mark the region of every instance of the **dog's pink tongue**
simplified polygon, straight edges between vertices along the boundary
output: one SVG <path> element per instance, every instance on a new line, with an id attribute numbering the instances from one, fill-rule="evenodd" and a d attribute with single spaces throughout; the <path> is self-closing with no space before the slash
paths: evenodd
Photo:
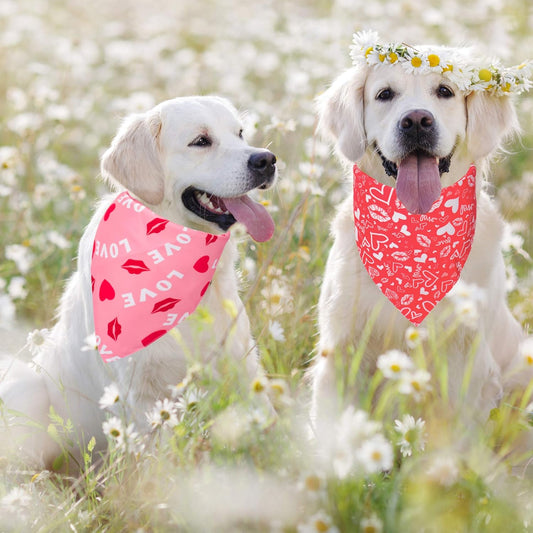
<path id="1" fill-rule="evenodd" d="M 440 197 L 441 191 L 441 183 L 438 162 L 437 158 L 423 154 L 410 154 L 399 165 L 398 170 L 396 188 L 397 196 L 400 201 L 410 213 L 417 214 L 427 213 L 435 202 Z"/>
<path id="2" fill-rule="evenodd" d="M 274 222 L 265 207 L 249 198 L 247 195 L 235 198 L 224 198 L 223 201 L 228 211 L 233 215 L 236 220 L 244 225 L 250 235 L 255 241 L 260 242 L 268 241 L 272 236 L 274 232 Z"/>

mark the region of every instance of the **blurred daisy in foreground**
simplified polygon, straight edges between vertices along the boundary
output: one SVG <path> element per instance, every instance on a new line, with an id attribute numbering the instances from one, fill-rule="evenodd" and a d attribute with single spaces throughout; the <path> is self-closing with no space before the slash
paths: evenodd
<path id="1" fill-rule="evenodd" d="M 383 529 L 383 523 L 376 515 L 372 515 L 372 516 L 362 519 L 360 526 L 361 533 L 380 533 Z"/>
<path id="2" fill-rule="evenodd" d="M 300 524 L 297 529 L 297 533 L 338 533 L 338 527 L 334 526 L 332 518 L 323 511 L 319 511 L 319 512 L 310 517 L 304 524 Z"/>
<path id="3" fill-rule="evenodd" d="M 526 366 L 533 367 L 533 337 L 528 337 L 521 342 L 519 348 L 519 352 L 522 359 Z"/>
<path id="4" fill-rule="evenodd" d="M 363 443 L 358 453 L 358 459 L 366 474 L 371 474 L 391 470 L 393 466 L 393 449 L 389 441 L 381 434 L 377 434 Z"/>
<path id="5" fill-rule="evenodd" d="M 426 472 L 427 475 L 430 480 L 439 484 L 445 487 L 449 487 L 459 480 L 459 468 L 456 459 L 450 455 L 441 455 L 433 459 Z"/>

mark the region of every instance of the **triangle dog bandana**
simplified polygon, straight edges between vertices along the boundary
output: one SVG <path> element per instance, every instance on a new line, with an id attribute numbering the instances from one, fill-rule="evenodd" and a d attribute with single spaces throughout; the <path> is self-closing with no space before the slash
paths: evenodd
<path id="1" fill-rule="evenodd" d="M 211 282 L 217 263 L 230 236 L 229 232 L 218 236 L 181 226 L 159 217 L 144 205 L 133 198 L 126 192 L 121 192 L 106 211 L 97 228 L 92 252 L 91 277 L 94 321 L 96 338 L 100 355 L 106 362 L 127 356 L 149 345 L 185 319 L 196 309 Z"/>
<path id="2" fill-rule="evenodd" d="M 454 184 L 442 189 L 441 195 L 426 214 L 411 214 L 397 199 L 395 188 L 379 183 L 354 165 L 353 202 L 357 245 L 362 262 L 374 282 L 385 295 L 412 324 L 419 325 L 440 300 L 447 294 L 458 280 L 471 249 L 475 231 L 476 213 L 475 178 L 477 169 L 472 165 L 466 175 Z"/>

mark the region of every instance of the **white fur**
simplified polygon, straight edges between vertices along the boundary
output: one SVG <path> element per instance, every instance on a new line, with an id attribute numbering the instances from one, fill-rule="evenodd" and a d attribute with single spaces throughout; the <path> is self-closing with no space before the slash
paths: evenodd
<path id="1" fill-rule="evenodd" d="M 61 300 L 57 322 L 43 351 L 33 360 L 32 368 L 15 360 L 5 360 L 0 368 L 0 395 L 9 414 L 10 424 L 2 430 L 0 452 L 15 451 L 38 465 L 49 467 L 64 445 L 75 457 L 93 435 L 97 441 L 97 449 L 105 448 L 106 442 L 101 430 L 105 415 L 98 403 L 107 384 L 116 381 L 126 402 L 128 420 L 135 421 L 137 429 L 147 428 L 145 414 L 157 400 L 170 396 L 169 385 L 178 384 L 185 376 L 190 353 L 206 364 L 223 352 L 243 361 L 249 376 L 254 376 L 259 368 L 257 351 L 250 332 L 249 321 L 239 296 L 235 271 L 236 245 L 231 238 L 220 259 L 213 280 L 201 303 L 214 319 L 212 325 L 200 329 L 188 319 L 178 327 L 185 349 L 170 335 L 164 336 L 146 348 L 122 360 L 105 364 L 95 351 L 81 351 L 85 338 L 93 332 L 90 268 L 91 251 L 98 223 L 115 195 L 110 195 L 101 202 L 80 241 L 77 270 L 71 277 Z M 247 166 L 249 155 L 263 150 L 249 146 L 241 137 L 242 126 L 236 111 L 227 100 L 215 97 L 188 97 L 165 101 L 146 114 L 134 115 L 126 119 L 102 160 L 102 174 L 120 189 L 126 188 L 158 214 L 176 223 L 214 233 L 222 233 L 218 226 L 201 219 L 185 208 L 181 200 L 181 193 L 191 185 L 219 196 L 239 196 L 251 189 Z M 75 443 L 70 447 L 65 439 L 58 444 L 47 435 L 50 406 L 66 420 L 71 419 L 76 433 L 67 437 Z M 207 135 L 213 141 L 210 147 L 189 146 L 200 135 Z M 224 304 L 225 299 L 233 302 L 238 312 L 235 324 Z"/>
<path id="2" fill-rule="evenodd" d="M 318 100 L 319 131 L 333 142 L 342 160 L 348 164 L 351 185 L 351 165 L 356 161 L 362 171 L 383 183 L 394 186 L 394 180 L 386 174 L 374 147 L 378 146 L 387 159 L 399 163 L 398 121 L 404 113 L 418 108 L 433 113 L 438 130 L 437 157 L 445 157 L 456 147 L 449 172 L 442 175 L 442 186 L 448 186 L 461 178 L 473 162 L 478 166 L 478 214 L 474 244 L 461 276 L 464 282 L 476 284 L 486 291 L 487 300 L 480 310 L 479 328 L 474 331 L 466 327 L 459 328 L 442 355 L 448 357 L 450 400 L 456 408 L 473 411 L 483 418 L 495 406 L 505 387 L 525 385 L 531 376 L 513 371 L 518 362 L 517 347 L 524 334 L 506 305 L 504 262 L 500 248 L 504 224 L 493 202 L 480 186 L 488 157 L 510 135 L 517 131 L 517 120 L 511 100 L 478 93 L 466 95 L 439 74 L 416 75 L 407 73 L 400 65 L 380 67 L 354 67 L 341 74 Z M 377 357 L 390 348 L 406 349 L 404 335 L 409 323 L 378 289 L 363 266 L 356 247 L 353 217 L 352 195 L 348 192 L 347 199 L 339 206 L 332 224 L 333 245 L 328 259 L 318 306 L 319 324 L 319 342 L 312 372 L 313 388 L 312 416 L 316 421 L 318 432 L 327 432 L 327 424 L 334 420 L 340 406 L 336 391 L 338 372 L 333 354 L 339 351 L 343 356 L 342 373 L 348 368 L 350 353 L 359 346 L 364 329 L 373 312 L 379 311 L 366 347 L 358 380 L 366 382 L 374 371 Z M 480 333 L 480 344 L 477 350 L 467 397 L 459 407 L 460 390 L 467 362 L 466 357 L 476 333 Z M 378 101 L 375 96 L 385 88 L 391 88 L 396 96 L 390 101 Z M 448 304 L 445 299 L 429 314 L 425 325 L 443 312 Z M 437 92 L 441 83 L 451 88 L 456 96 L 442 99 Z"/>

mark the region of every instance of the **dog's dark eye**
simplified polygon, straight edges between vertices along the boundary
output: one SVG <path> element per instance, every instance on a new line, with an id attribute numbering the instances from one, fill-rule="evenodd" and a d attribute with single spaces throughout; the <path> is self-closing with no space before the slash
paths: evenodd
<path id="1" fill-rule="evenodd" d="M 437 93 L 438 97 L 443 98 L 450 98 L 454 96 L 454 92 L 448 87 L 444 85 L 440 85 L 437 90 Z"/>
<path id="2" fill-rule="evenodd" d="M 239 134 L 238 133 L 239 138 L 243 139 L 243 129 L 240 129 Z"/>
<path id="3" fill-rule="evenodd" d="M 394 91 L 393 90 L 389 88 L 382 89 L 384 90 L 379 91 L 377 95 L 376 96 L 376 100 L 383 101 L 388 101 L 393 99 L 395 95 Z"/>
<path id="4" fill-rule="evenodd" d="M 192 141 L 189 145 L 190 146 L 205 147 L 211 146 L 212 142 L 210 138 L 204 135 L 200 135 Z"/>

